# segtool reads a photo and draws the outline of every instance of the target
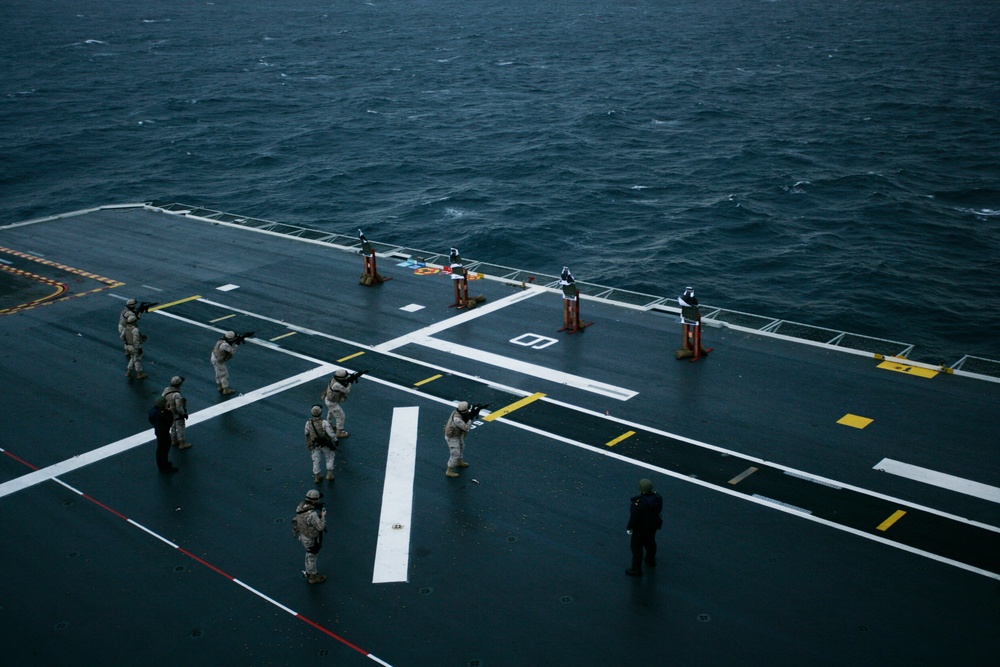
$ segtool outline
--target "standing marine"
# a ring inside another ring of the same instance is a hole
[[[444,436],[449,449],[449,457],[446,472],[447,477],[460,477],[456,468],[466,468],[470,465],[463,459],[466,436],[471,428],[472,414],[469,403],[462,400],[451,413],[444,427]]]
[[[120,314],[118,325],[119,336],[121,336],[127,323],[127,319],[129,315],[134,315],[138,319],[140,315],[137,309],[138,305],[136,299],[130,297],[127,301]]]
[[[168,473],[177,472],[178,468],[169,461],[169,453],[171,445],[171,431],[174,419],[171,411],[167,406],[167,399],[161,395],[156,400],[153,407],[148,411],[148,420],[153,426],[156,439],[156,463],[160,473]]]
[[[662,516],[663,500],[659,494],[653,491],[653,485],[650,479],[643,479],[638,483],[640,494],[630,499],[630,515],[626,530],[631,536],[630,544],[632,555],[632,566],[626,570],[626,574],[632,576],[639,576],[643,575],[642,566],[645,551],[645,562],[648,567],[656,567],[656,550],[655,533],[662,525]]]
[[[335,451],[338,445],[337,437],[328,420],[322,418],[322,406],[314,405],[311,409],[311,418],[306,421],[304,430],[306,446],[310,453],[314,478],[315,483],[320,483],[323,478],[321,471],[321,459],[325,457],[326,471],[326,479],[331,481],[335,479],[334,471]]]
[[[173,423],[170,430],[172,443],[180,449],[186,449],[193,445],[186,440],[185,423],[188,416],[186,399],[181,393],[180,388],[185,378],[175,375],[171,380],[170,385],[163,390],[162,395],[166,400],[168,407],[173,415]]]
[[[322,397],[328,409],[327,420],[333,419],[336,425],[336,436],[341,439],[348,437],[349,433],[344,430],[346,416],[340,404],[346,401],[351,390],[351,375],[347,370],[341,369],[336,371],[323,393]]]
[[[229,385],[229,375],[225,364],[233,357],[240,342],[234,331],[227,331],[224,335],[217,340],[213,348],[211,355],[211,363],[214,369],[218,392],[224,395],[236,393]]]
[[[126,324],[120,335],[128,359],[128,363],[126,373],[126,377],[131,377],[134,370],[136,379],[147,378],[148,374],[142,371],[142,357],[143,351],[142,346],[147,338],[140,331],[137,324],[139,318],[134,314],[129,313],[126,317]]]
[[[306,550],[304,575],[310,584],[317,584],[326,580],[326,576],[318,573],[317,568],[318,554],[322,547],[323,536],[326,531],[326,510],[320,500],[324,496],[318,491],[314,489],[308,491],[305,498],[297,507],[293,525],[293,536],[298,539]]]

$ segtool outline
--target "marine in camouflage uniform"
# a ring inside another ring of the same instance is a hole
[[[124,346],[125,352],[129,359],[125,376],[130,378],[134,370],[136,378],[140,379],[148,377],[148,374],[142,371],[142,345],[146,338],[139,330],[137,323],[138,319],[136,315],[130,313],[126,318],[126,324],[120,336]]]
[[[322,583],[327,577],[317,572],[318,554],[322,547],[323,535],[326,531],[326,510],[316,511],[323,494],[316,490],[311,490],[306,493],[306,498],[297,506],[293,527],[293,534],[301,543],[306,550],[304,574],[310,584]]]
[[[465,439],[470,429],[471,418],[470,405],[462,400],[452,412],[447,421],[444,428],[444,434],[449,450],[450,455],[447,466],[446,473],[447,477],[458,477],[459,474],[456,469],[469,467],[468,463],[463,460],[464,453]]]
[[[236,391],[229,387],[229,377],[226,364],[234,355],[239,345],[235,342],[236,334],[232,331],[228,331],[214,345],[211,355],[211,363],[214,368],[218,391],[225,395],[234,393]]]
[[[327,421],[332,419],[336,425],[336,438],[347,438],[350,434],[344,430],[346,416],[340,404],[346,401],[351,389],[350,383],[345,382],[350,375],[346,370],[341,369],[335,372],[323,394],[323,399],[328,409]]]
[[[138,320],[140,313],[136,310],[137,302],[135,299],[128,299],[120,314],[118,325],[118,331],[120,336],[121,336],[127,323],[127,319],[130,314],[135,316]]]
[[[312,469],[315,483],[320,483],[323,478],[321,472],[321,461],[325,456],[326,470],[326,479],[331,481],[335,479],[334,472],[335,452],[337,445],[337,437],[328,420],[322,419],[322,406],[316,405],[311,408],[311,418],[306,421],[304,431],[306,446],[310,453],[312,461]]]
[[[186,398],[180,393],[180,387],[185,378],[175,375],[171,380],[171,384],[163,390],[162,395],[167,401],[167,406],[173,414],[173,424],[170,430],[172,444],[182,450],[192,446],[191,442],[186,441],[185,424],[188,414],[186,406]]]

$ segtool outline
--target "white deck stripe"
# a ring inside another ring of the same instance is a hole
[[[874,466],[875,470],[892,474],[993,502],[1000,503],[1000,488],[973,481],[921,467],[886,458]]]
[[[638,392],[557,370],[480,350],[475,348],[428,337],[423,337],[409,341],[421,346],[467,358],[534,377],[579,389],[618,400],[625,401],[636,396]]]
[[[415,407],[394,408],[389,443],[373,578],[373,583],[408,582],[408,567],[416,454],[419,408]]]
[[[73,457],[0,484],[0,498],[113,456],[151,441],[155,438],[152,428],[123,439]],[[323,364],[310,370],[261,388],[192,414],[187,421],[188,427],[234,410],[273,394],[277,388],[286,389],[303,384],[332,373],[338,367],[328,364]]]

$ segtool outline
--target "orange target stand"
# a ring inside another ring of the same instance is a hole
[[[687,359],[693,362],[707,355],[714,348],[703,348],[701,341],[701,315],[697,306],[681,306],[681,321],[683,329],[682,348],[675,353],[678,360]]]
[[[448,306],[460,309],[466,308],[469,309],[475,308],[477,304],[484,302],[487,298],[481,294],[470,298],[468,292],[468,272],[465,268],[457,249],[453,247],[450,252],[450,265],[451,277],[454,289],[455,302]]]
[[[359,230],[359,237],[362,245],[361,254],[363,255],[364,267],[364,271],[360,276],[359,284],[366,286],[373,286],[392,279],[385,277],[378,273],[375,252],[370,243],[361,230]]]
[[[585,328],[591,326],[594,322],[582,322],[580,315],[580,290],[576,287],[574,277],[565,266],[559,283],[563,293],[563,327],[557,331],[565,331],[570,334],[585,330]]]

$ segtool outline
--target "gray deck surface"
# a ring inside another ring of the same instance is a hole
[[[457,311],[447,275],[422,275],[380,256],[379,271],[393,280],[375,287],[360,287],[361,257],[335,247],[129,207],[0,229],[0,311],[45,298],[61,282],[69,293],[0,317],[0,367],[6,392],[0,424],[0,633],[6,665],[146,664],[474,666],[565,665],[993,665],[1000,650],[1000,503],[873,469],[885,457],[993,487],[1000,487],[1000,383],[941,373],[931,378],[879,368],[877,359],[730,329],[705,328],[711,355],[695,363],[674,360],[681,335],[675,316],[584,300],[583,318],[595,324],[578,335],[563,334],[560,295],[484,279],[469,282],[494,310]],[[329,581],[312,587],[301,578],[303,548],[291,537],[289,517],[313,482],[301,430],[334,365],[368,372],[344,406],[350,433],[337,456],[337,480],[322,483],[331,526],[318,562]],[[401,406],[420,409],[407,582],[372,584],[392,415]],[[180,473],[162,476],[155,467],[146,411],[174,374],[185,375],[193,448],[170,454]],[[658,566],[641,578],[626,577],[628,500],[647,476],[666,500]],[[472,430],[465,454],[471,465],[458,480],[446,478],[442,427],[455,401],[489,402],[494,412],[538,391],[546,396]],[[147,380],[129,380],[115,326],[124,298],[174,304],[143,316]],[[219,396],[208,359],[213,343],[225,329],[258,331],[228,366],[237,395]],[[558,340],[540,350],[510,342],[527,333]],[[563,383],[552,370],[612,387],[604,390]],[[122,452],[76,467],[97,449],[115,444]],[[837,423],[848,413],[873,420],[863,429]],[[885,530],[877,527],[899,509],[907,513]]]

